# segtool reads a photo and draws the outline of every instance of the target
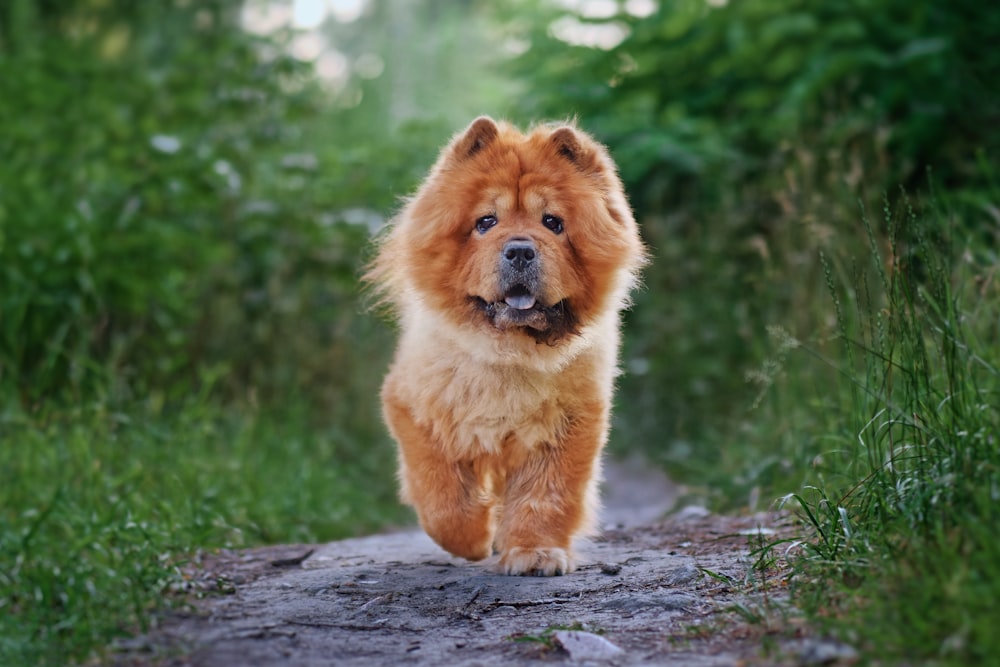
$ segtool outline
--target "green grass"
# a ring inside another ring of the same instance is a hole
[[[803,352],[820,363],[796,366],[797,373],[810,367],[832,380],[826,389],[822,416],[816,418],[827,446],[818,456],[807,486],[787,499],[799,507],[811,537],[798,562],[796,597],[820,627],[858,646],[866,659],[887,664],[987,665],[1000,651],[995,602],[1000,593],[1000,350],[996,343],[1000,319],[995,250],[952,237],[956,226],[945,212],[931,209],[916,212],[904,206],[903,214],[885,209],[887,241],[879,241],[866,214],[862,219],[870,241],[869,262],[823,259],[840,348],[829,357],[805,346]],[[796,413],[807,407],[803,401],[786,400],[782,406]]]
[[[163,592],[178,581],[177,561],[196,549],[290,541],[330,540],[404,520],[405,515],[395,499],[392,451],[384,439],[369,442],[311,423],[301,414],[266,415],[251,411],[224,410],[194,398],[176,410],[162,411],[138,403],[121,410],[97,403],[28,415],[12,408],[0,415],[0,636],[0,665],[63,664],[88,658],[116,636],[143,630],[164,603]]]

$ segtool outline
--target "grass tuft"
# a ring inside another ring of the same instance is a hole
[[[883,245],[863,209],[861,217],[869,241],[871,266],[854,272],[855,282],[846,290],[835,280],[836,264],[827,257],[821,259],[836,315],[838,334],[845,344],[836,391],[846,408],[832,422],[836,452],[817,467],[818,483],[785,498],[795,502],[812,536],[799,562],[798,599],[807,604],[814,618],[843,636],[858,641],[873,658],[938,661],[942,664],[977,664],[1000,651],[1000,639],[992,629],[996,618],[988,602],[1000,594],[1000,516],[995,508],[1000,496],[1000,358],[994,341],[1000,308],[993,277],[995,269],[977,260],[970,248],[955,249],[949,215],[938,209],[918,211],[905,196],[895,212],[884,205],[886,241]],[[877,298],[865,276],[877,275]]]
[[[142,404],[120,409],[98,404],[36,414],[9,412],[0,415],[0,528],[0,665],[62,665],[85,658],[115,637],[147,629],[168,590],[183,583],[176,565],[187,555],[200,548],[250,546],[270,542],[331,540],[404,519],[395,497],[389,443],[353,441],[340,433],[315,427],[298,414],[266,415],[192,401],[172,411],[156,411]]]

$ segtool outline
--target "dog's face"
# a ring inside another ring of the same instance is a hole
[[[378,262],[399,264],[379,267],[418,292],[423,303],[461,326],[472,327],[494,335],[523,336],[554,345],[578,332],[602,313],[620,309],[644,256],[635,225],[613,165],[602,147],[572,127],[540,128],[525,136],[509,126],[481,117],[445,149],[427,180],[404,212]]]

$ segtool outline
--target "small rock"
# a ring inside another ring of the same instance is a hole
[[[702,575],[701,571],[692,564],[686,564],[673,569],[664,574],[661,580],[662,583],[669,586],[680,586],[688,584],[699,579]]]
[[[561,630],[555,632],[553,636],[556,643],[566,651],[573,661],[602,660],[613,658],[625,652],[621,648],[600,636],[589,632],[570,630]]]
[[[854,664],[858,659],[857,651],[851,646],[833,640],[811,639],[805,641],[800,644],[798,652],[801,664],[811,666],[846,664]]]
[[[600,573],[608,575],[616,575],[620,573],[622,568],[621,564],[617,564],[599,563]]]

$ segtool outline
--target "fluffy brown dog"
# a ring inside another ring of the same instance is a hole
[[[384,417],[399,446],[400,497],[415,508],[424,529],[444,550],[474,561],[499,551],[501,569],[508,574],[554,575],[573,571],[572,538],[593,531],[597,508],[601,450],[606,440],[619,343],[619,316],[646,255],[614,165],[604,148],[573,126],[544,126],[524,135],[509,124],[479,117],[445,148],[424,183],[395,219],[366,277],[400,317],[401,337],[382,391]]]

